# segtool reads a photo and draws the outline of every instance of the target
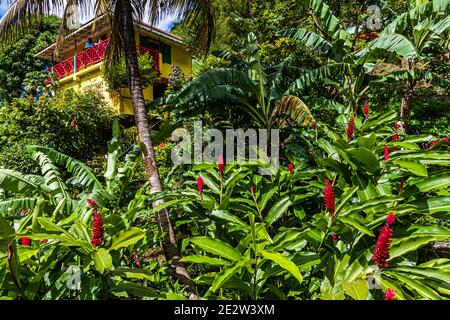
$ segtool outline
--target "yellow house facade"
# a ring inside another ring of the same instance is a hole
[[[103,77],[105,70],[104,58],[110,35],[109,25],[104,17],[94,21],[88,22],[66,37],[65,44],[58,57],[54,56],[55,43],[36,54],[37,58],[48,61],[48,71],[52,73],[52,79],[58,83],[57,94],[60,94],[69,89],[78,91],[96,90],[102,94],[110,107],[118,114],[133,114],[133,110],[128,87],[114,92],[109,92],[106,82]],[[153,60],[154,66],[159,72],[161,80],[159,84],[150,87],[144,88],[144,100],[150,101],[162,95],[167,85],[169,76],[172,71],[172,65],[178,65],[185,74],[192,74],[192,59],[185,47],[180,37],[140,22],[135,22],[136,36],[136,41],[138,53],[148,53]]]

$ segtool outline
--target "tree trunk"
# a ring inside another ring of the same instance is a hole
[[[400,116],[401,120],[399,124],[399,129],[404,132],[408,131],[407,130],[407,125],[408,119],[410,116],[411,111],[410,107],[411,103],[411,99],[413,92],[413,86],[411,83],[407,83],[406,88],[403,94],[401,104]]]
[[[151,133],[146,111],[138,63],[137,48],[135,38],[135,31],[131,4],[130,0],[120,0],[122,12],[122,25],[124,37],[124,50],[131,97],[134,113],[135,122],[142,151],[142,160],[150,182],[150,194],[162,191],[161,185],[151,138]],[[172,260],[172,266],[175,271],[175,276],[179,279],[181,283],[187,285],[191,299],[198,299],[195,288],[195,286],[183,264],[179,262],[180,256],[173,228],[167,210],[165,209],[158,212],[156,218],[160,230],[164,235],[164,250],[167,260]],[[163,200],[153,202],[153,207],[159,205]]]
[[[401,104],[400,115],[401,121],[397,124],[399,124],[399,129],[404,132],[405,132],[409,129],[407,129],[408,123],[407,125],[411,112],[411,100],[414,90],[415,82],[414,80],[411,80],[407,81],[405,90],[403,94]],[[403,61],[403,63],[406,63],[407,65],[408,70],[411,70],[415,68],[415,64],[414,61]]]

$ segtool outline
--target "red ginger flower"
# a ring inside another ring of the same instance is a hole
[[[384,293],[384,300],[395,300],[396,291],[395,291],[390,288],[388,288]]]
[[[396,141],[399,140],[398,132],[397,129],[394,131],[394,133],[392,137],[392,141]]]
[[[221,179],[223,177],[223,173],[225,165],[223,156],[221,155],[220,154],[217,158],[217,164],[219,171]]]
[[[292,174],[294,168],[294,164],[293,163],[289,163],[288,168],[289,171],[292,176]]]
[[[27,237],[24,237],[20,238],[20,241],[21,245],[26,246],[31,246],[31,239]]]
[[[369,116],[369,107],[367,103],[365,103],[364,106],[363,111],[365,115],[365,120],[367,120]]]
[[[429,145],[429,149],[433,149],[436,144],[440,141],[442,141],[449,142],[450,140],[450,135],[449,137],[441,138],[436,139],[432,141]]]
[[[332,218],[334,218],[335,198],[334,190],[332,186],[330,181],[327,179],[325,179],[324,197],[325,207],[330,213]]]
[[[334,233],[335,234],[331,234],[330,236],[334,243],[335,242],[339,239],[339,236],[338,235]]]
[[[87,199],[87,204],[91,207],[95,209],[97,209],[97,206],[95,202],[91,199]]]
[[[354,127],[355,121],[354,117],[352,117],[349,122],[347,129],[347,140],[350,141],[354,131]]]
[[[380,267],[378,268],[388,267],[389,265],[387,262],[390,256],[389,254],[389,250],[393,235],[393,229],[389,226],[395,222],[395,215],[391,212],[387,217],[385,226],[383,226],[380,233],[376,243],[374,253],[371,259]]]
[[[197,179],[197,185],[200,196],[200,197],[203,201],[203,188],[204,184],[203,180],[201,176],[200,175]]]
[[[384,151],[384,159],[386,162],[389,161],[389,149],[387,144],[385,144]]]
[[[95,210],[94,215],[92,227],[92,237],[91,242],[94,246],[98,246],[102,244],[103,242],[103,233],[104,235],[103,223],[101,215]]]
[[[250,190],[252,194],[253,196],[255,192],[254,188],[254,185],[252,185],[250,186]]]
[[[39,242],[43,244],[48,243],[48,239],[44,239]]]

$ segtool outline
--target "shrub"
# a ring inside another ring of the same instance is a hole
[[[3,106],[0,110],[0,166],[6,167],[28,173],[37,173],[36,163],[22,150],[26,144],[37,144],[55,148],[70,155],[85,161],[92,158],[95,153],[103,152],[105,148],[102,142],[110,134],[112,117],[112,111],[108,109],[101,95],[96,92],[76,93],[72,91],[68,91],[61,100],[52,99],[44,95],[35,101],[29,98],[16,98],[9,104]]]
[[[105,73],[104,78],[106,82],[108,87],[108,91],[112,92],[124,87],[128,87],[128,77],[127,75],[125,59],[123,58],[113,67],[108,69]],[[144,88],[159,82],[158,72],[154,67],[152,58],[147,53],[138,57],[139,70],[141,75],[141,81]]]

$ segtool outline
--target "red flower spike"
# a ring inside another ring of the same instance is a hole
[[[394,132],[393,136],[392,137],[392,141],[398,141],[399,139],[397,128]]]
[[[164,143],[160,143],[159,146],[159,148],[164,148],[165,146],[165,144]]]
[[[91,199],[87,199],[87,204],[91,207],[95,209],[97,209],[97,206],[95,202]]]
[[[44,244],[48,243],[48,239],[44,239],[39,242],[43,244]]]
[[[254,185],[251,185],[250,188],[250,190],[253,196],[255,194]]]
[[[294,164],[293,163],[289,163],[288,168],[289,171],[292,176],[292,174],[294,168]]]
[[[365,103],[364,106],[363,111],[365,115],[365,120],[367,120],[369,116],[369,107],[367,103]]]
[[[349,122],[347,129],[347,140],[350,141],[354,131],[354,124],[355,122],[354,117],[352,117]]]
[[[220,154],[217,158],[217,164],[219,171],[221,179],[223,177],[223,173],[225,165],[223,156],[221,155]]]
[[[324,197],[324,201],[325,207],[331,215],[332,219],[334,218],[335,201],[335,197],[334,190],[332,186],[330,181],[327,179],[325,179]]]
[[[26,246],[31,246],[31,239],[27,237],[24,237],[20,238],[20,241],[21,245]]]
[[[339,238],[337,234],[331,234],[330,236],[334,243],[335,242],[339,239]]]
[[[200,175],[197,179],[197,185],[201,200],[203,200],[203,190],[204,184],[203,180],[201,176]]]
[[[102,244],[103,242],[103,233],[104,235],[103,223],[101,215],[96,211],[94,211],[94,215],[92,227],[92,237],[91,242],[94,246],[98,246]]]
[[[395,298],[396,292],[397,291],[395,291],[390,288],[388,288],[384,293],[384,300],[396,300]]]
[[[389,149],[387,143],[384,148],[384,159],[386,162],[389,161]]]
[[[390,225],[394,223],[396,219],[394,213],[392,212],[390,212],[386,219],[386,225],[390,226]]]
[[[395,215],[391,212],[387,217],[385,226],[383,226],[380,233],[376,243],[374,253],[371,259],[381,268],[388,267],[389,265],[387,262],[390,256],[389,253],[390,245],[392,241],[393,234],[393,230],[390,226],[395,220]]]
[[[399,126],[398,122],[395,121],[394,124],[394,129],[399,129],[400,125]]]

